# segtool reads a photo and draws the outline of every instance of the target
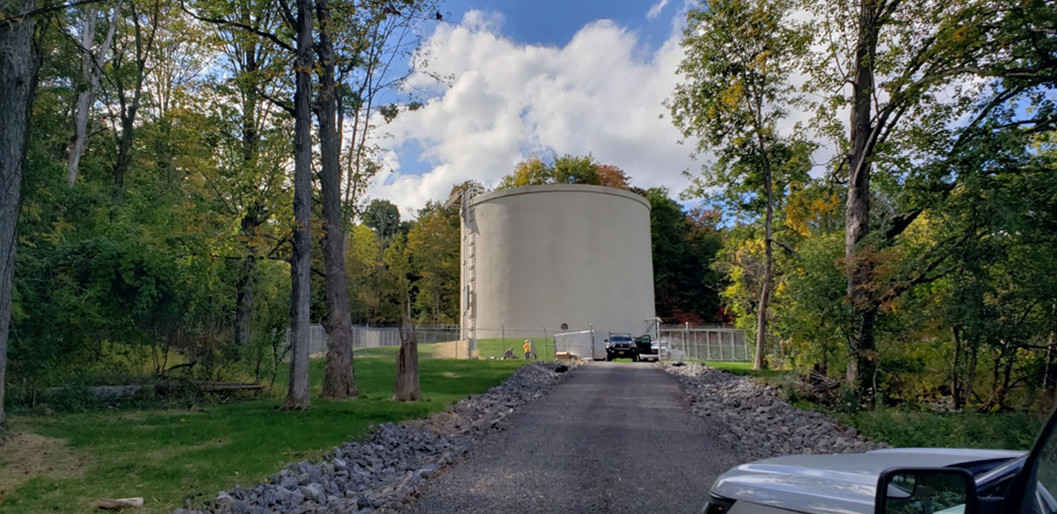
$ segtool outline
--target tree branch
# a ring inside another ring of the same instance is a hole
[[[892,221],[891,225],[885,233],[885,240],[890,243],[907,228],[916,220],[923,211],[924,210],[919,208],[895,217]]]
[[[181,0],[180,3],[181,10],[196,19],[201,21],[238,28],[264,38],[290,52],[295,52],[294,48],[282,40],[274,34],[268,32],[262,31],[255,27],[242,23],[221,18],[213,18],[196,14],[186,7],[185,3]]]
[[[79,0],[71,3],[57,5],[47,6],[21,13],[16,15],[0,18],[0,24],[8,24],[13,25],[20,22],[25,18],[35,16],[69,8],[98,2],[103,0]]]

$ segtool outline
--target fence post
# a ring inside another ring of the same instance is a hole
[[[684,345],[687,350],[686,354],[688,358],[693,359],[692,352],[690,351],[689,332],[689,323],[684,321],[684,332],[683,337]]]

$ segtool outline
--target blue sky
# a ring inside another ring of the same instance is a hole
[[[684,0],[660,0],[639,2],[452,0],[441,5],[444,22],[430,22],[422,28],[425,39],[421,49],[429,54],[429,72],[451,78],[442,84],[423,74],[411,78],[406,86],[426,99],[424,108],[400,115],[394,122],[377,127],[386,171],[378,176],[367,191],[370,198],[387,198],[399,206],[403,216],[411,216],[429,200],[445,199],[452,185],[473,178],[491,188],[520,161],[535,156],[591,154],[598,162],[616,165],[629,173],[635,186],[665,186],[678,195],[689,183],[682,171],[701,165],[690,159],[690,146],[680,144],[679,134],[665,117],[664,102],[677,82],[675,69],[682,56],[677,27],[684,15]]]
[[[656,4],[656,0],[629,1],[599,0],[540,0],[536,1],[516,0],[482,0],[472,1],[455,0],[444,3],[440,10],[447,17],[453,20],[460,20],[467,11],[476,10],[501,13],[504,19],[503,34],[518,43],[563,46],[584,26],[599,19],[609,19],[642,35],[644,44],[657,47],[669,36],[671,16],[680,8],[681,2],[664,2],[663,7],[653,19],[647,19],[647,13]]]

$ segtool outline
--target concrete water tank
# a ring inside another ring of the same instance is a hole
[[[548,185],[523,187],[479,195],[463,202],[461,232],[461,329],[463,338],[534,337],[565,329],[572,330],[590,328],[603,332],[628,332],[638,336],[645,331],[646,321],[655,317],[649,205],[644,197],[622,189],[585,185]]]

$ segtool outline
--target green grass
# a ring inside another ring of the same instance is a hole
[[[317,457],[338,444],[364,435],[373,424],[423,417],[470,394],[479,393],[501,382],[524,361],[464,361],[423,359],[420,363],[420,379],[425,402],[399,403],[390,401],[394,377],[394,363],[387,348],[363,354],[355,363],[361,398],[349,401],[326,401],[318,399],[323,363],[315,360],[312,367],[313,402],[310,411],[284,412],[276,410],[284,385],[262,398],[186,410],[160,409],[112,410],[104,412],[11,416],[13,432],[28,432],[66,440],[70,451],[84,456],[88,462],[81,476],[63,479],[49,478],[45,470],[2,498],[0,512],[86,512],[92,510],[92,502],[98,498],[144,496],[148,512],[167,512],[183,505],[186,494],[196,493],[193,503],[212,498],[218,491],[239,484],[250,485],[279,470],[285,463]]]
[[[477,344],[479,358],[483,360],[500,359],[507,348],[511,348],[518,359],[523,359],[522,345],[525,338],[495,338],[493,339],[478,339]],[[538,360],[553,360],[554,354],[554,343],[553,338],[530,338],[534,344]],[[399,348],[395,346],[359,349],[355,355],[369,357],[395,355]],[[419,356],[423,359],[435,358],[434,353],[438,345],[442,343],[418,345]]]
[[[754,370],[752,367],[752,362],[726,361],[702,361],[705,365],[732,373],[745,376],[749,376],[770,384],[781,385],[787,382],[793,375],[790,370],[772,369]]]
[[[965,411],[953,413],[943,413],[892,408],[881,408],[876,410],[851,413],[832,413],[843,423],[853,427],[871,439],[886,442],[895,447],[926,447],[981,448],[1025,450],[1030,448],[1044,420],[1034,414],[1023,412],[995,413],[981,413],[974,411]]]

